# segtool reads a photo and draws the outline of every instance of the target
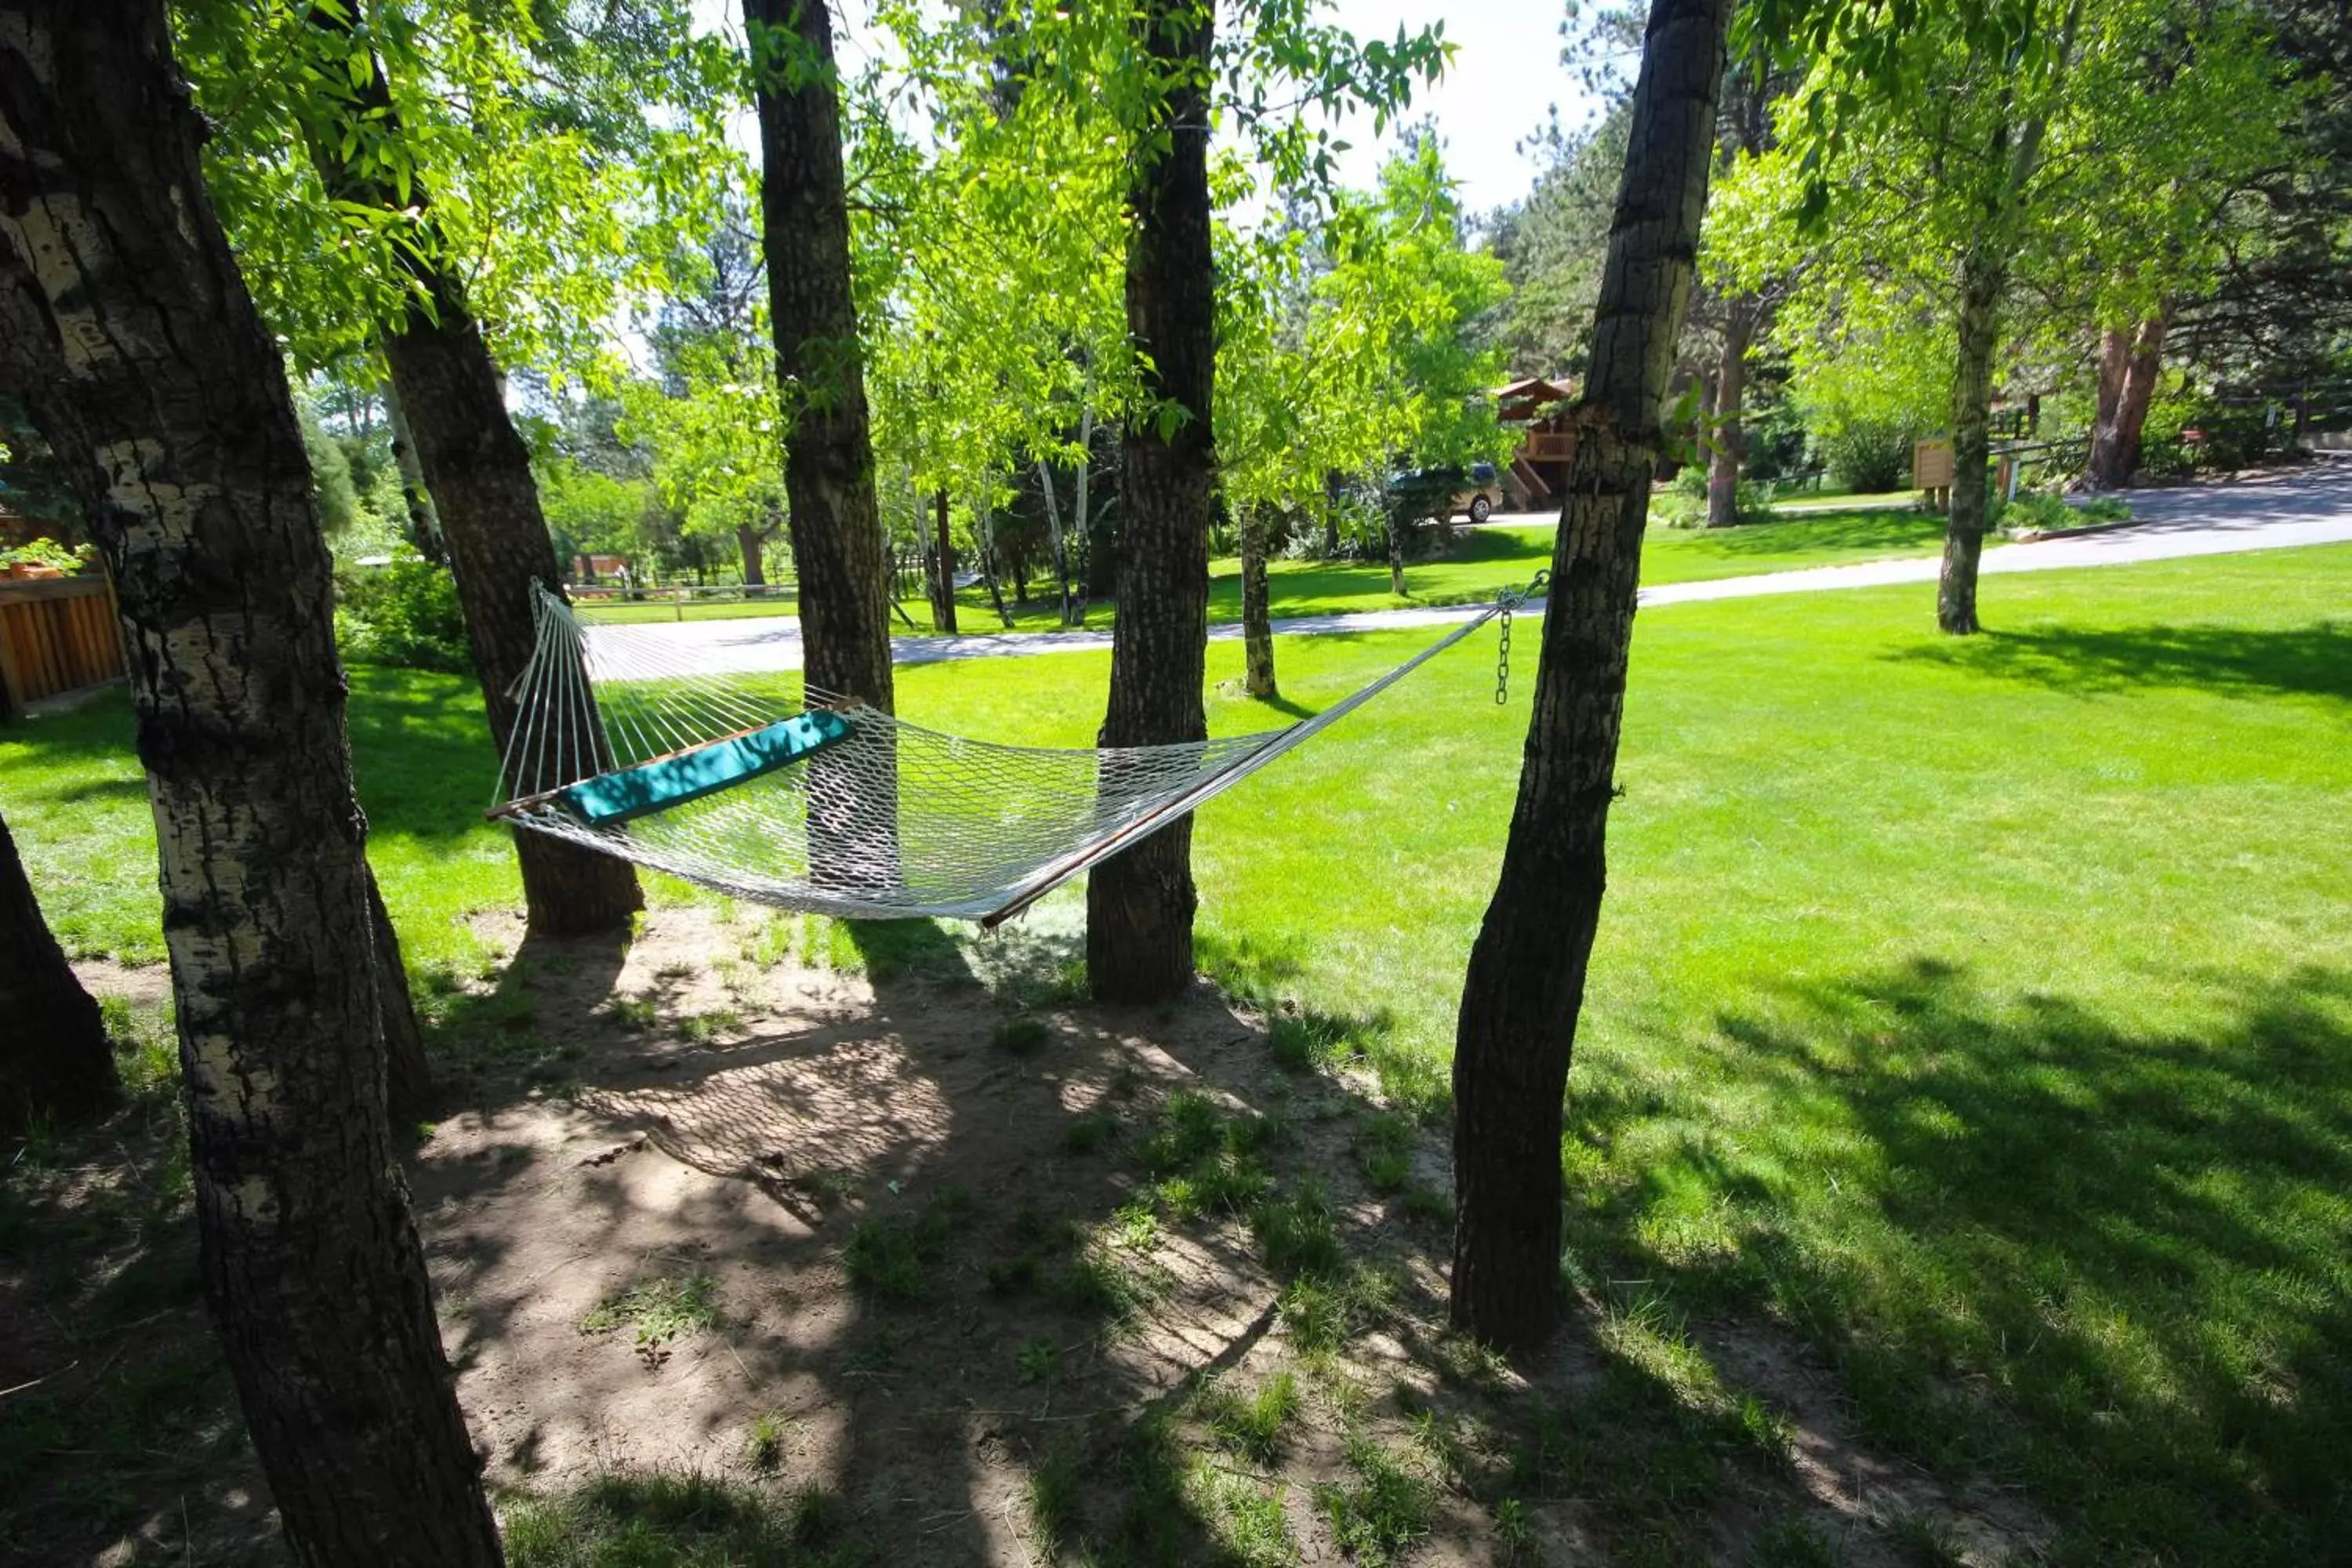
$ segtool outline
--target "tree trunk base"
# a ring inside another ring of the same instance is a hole
[[[563,938],[605,933],[626,928],[646,902],[630,862],[529,832],[517,832],[517,847],[527,893],[527,929],[538,935]]]
[[[1187,819],[1094,868],[1089,876],[1087,955],[1089,993],[1097,1003],[1159,1004],[1182,996],[1195,985],[1192,935],[1198,897],[1191,876],[1189,852],[1192,824]]]
[[[1938,586],[1937,604],[1937,626],[1942,633],[1958,636],[1974,635],[1980,630],[1977,609],[1979,568],[1982,548],[1982,534],[1955,530],[1948,531]]]

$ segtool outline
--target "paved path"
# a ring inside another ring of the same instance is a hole
[[[2129,498],[2138,520],[2126,527],[1988,549],[1980,567],[1988,574],[2098,566],[2352,541],[2352,458],[2334,458],[2297,471],[2253,480],[2137,492]],[[636,642],[705,671],[751,673],[794,670],[802,664],[797,619],[780,617],[596,627],[593,639]],[[1641,590],[1643,606],[1931,582],[1938,575],[1938,559],[1928,556],[1663,585]],[[1108,631],[1079,631],[894,637],[895,662],[908,666],[954,659],[1108,649]],[[1453,624],[1482,613],[1483,606],[1372,611],[1277,619],[1273,629],[1286,636],[1384,631]],[[1230,641],[1242,636],[1238,624],[1212,626],[1211,638]]]

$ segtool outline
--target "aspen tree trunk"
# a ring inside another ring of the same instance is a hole
[[[1133,14],[1134,42],[1166,85],[1141,126],[1134,128],[1125,293],[1129,336],[1144,366],[1139,395],[1122,429],[1122,546],[1118,553],[1110,691],[1099,743],[1111,747],[1202,741],[1209,541],[1215,479],[1213,424],[1214,275],[1208,175],[1208,84],[1214,16],[1208,0],[1142,0]],[[1109,1002],[1158,1002],[1181,994],[1193,984],[1192,923],[1198,901],[1190,866],[1191,822],[1189,817],[1094,868],[1088,882],[1087,966],[1093,996]],[[1163,402],[1178,411],[1172,424],[1159,417]]]
[[[32,1116],[77,1121],[98,1114],[112,1103],[120,1089],[110,1047],[98,1005],[81,986],[63,951],[47,926],[5,820],[0,818],[0,1131],[16,1131]]]
[[[1252,506],[1245,513],[1241,522],[1242,610],[1245,659],[1245,690],[1251,698],[1271,701],[1278,696],[1271,625],[1265,523],[1262,509]]]
[[[736,530],[743,578],[747,589],[764,587],[765,584],[762,534],[759,529],[748,524],[738,524]]]
[[[1737,488],[1744,455],[1741,418],[1747,357],[1758,327],[1759,308],[1753,298],[1742,295],[1729,303],[1714,407],[1717,445],[1711,456],[1708,477],[1706,526],[1711,529],[1729,528],[1738,522]]]
[[[1564,1090],[1605,883],[1604,834],[1613,786],[1641,546],[1674,348],[1688,303],[1713,151],[1715,110],[1733,0],[1653,0],[1593,335],[1590,378],[1576,411],[1578,440],[1551,567],[1552,583],[1517,798],[1497,886],[1471,955],[1458,1022],[1454,1067],[1456,1221],[1450,1312],[1455,1324],[1507,1351],[1536,1348],[1558,1323]]]
[[[1049,463],[1041,458],[1037,466],[1048,522],[1049,539],[1055,567],[1059,603],[1060,624],[1066,627],[1073,624],[1071,586],[1066,539],[1060,515],[1056,490]]]
[[[1937,627],[1948,635],[1971,635],[1979,629],[1977,608],[1979,565],[1989,520],[1990,416],[2000,297],[2007,283],[2007,262],[1989,247],[1979,246],[1963,261],[1953,416],[1954,481],[1937,594]]]
[[[420,181],[397,190],[382,174],[347,163],[337,128],[313,133],[309,153],[331,196],[384,214],[418,214],[419,243],[401,252],[412,279],[425,297],[383,331],[383,350],[435,509],[465,616],[471,659],[482,689],[494,747],[502,758],[521,715],[514,692],[537,647],[532,593],[536,585],[562,596],[562,575],[524,444],[507,407],[503,381],[457,276],[439,259],[430,195]],[[517,831],[516,842],[530,929],[550,935],[583,934],[624,927],[645,902],[634,869],[626,861],[545,836]],[[313,7],[304,15],[337,53],[362,61],[366,83],[321,103],[337,119],[352,124],[375,114],[374,133],[399,134],[383,71],[352,33],[356,12]],[[576,683],[584,709],[564,731],[582,736],[580,755],[562,763],[567,777],[593,773],[608,762],[585,681]]]
[[[379,968],[344,728],[344,680],[333,649],[330,565],[280,356],[247,295],[199,173],[200,122],[171,62],[163,7],[151,0],[85,0],[0,11],[0,384],[23,395],[79,491],[119,590],[140,754],[152,797],[189,1124],[205,1292],[295,1561],[308,1564],[497,1564],[501,1550],[437,1334],[426,1270],[387,1129]]]

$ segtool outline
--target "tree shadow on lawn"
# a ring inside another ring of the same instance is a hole
[[[1928,662],[2071,692],[2105,692],[2146,685],[2191,686],[2231,694],[2267,691],[2352,700],[2352,621],[2327,620],[2295,627],[2267,629],[2200,625],[2102,628],[2059,626],[2013,632],[1996,631],[1906,648],[1889,657]]]
[[[1769,1128],[1679,1133],[1634,1184],[1581,1215],[1585,1244],[1702,1297],[1769,1295],[1838,1365],[1869,1433],[1944,1469],[1987,1467],[2079,1513],[2084,1546],[2100,1560],[2174,1554],[2197,1562],[2315,1561],[2352,1534],[2352,1317],[2345,1269],[2352,1243],[2352,975],[2330,969],[2211,979],[2220,1023],[2177,1032],[2122,1026],[2061,996],[1997,1002],[1962,967],[1923,957],[1898,968],[1776,988],[1754,1009],[1722,1014],[1724,1072],[1760,1089],[1780,1113]],[[1654,1117],[1668,1127],[1696,1112],[1603,1082],[1578,1093],[1571,1142],[1606,1143]],[[1727,1204],[1742,1237],[1731,1254],[1696,1265],[1656,1245],[1661,1214]],[[1856,1189],[1822,1199],[1820,1183]]]
[[[1739,524],[1729,529],[1677,531],[1673,534],[1678,552],[1740,558],[1888,549],[1927,545],[1941,540],[1945,525],[1942,518],[1903,508],[1888,508],[1814,517],[1799,514]]]

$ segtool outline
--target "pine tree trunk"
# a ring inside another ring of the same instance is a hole
[[[1706,526],[1711,529],[1729,528],[1738,522],[1737,488],[1744,455],[1741,419],[1747,356],[1754,337],[1759,310],[1751,296],[1739,296],[1729,303],[1714,410],[1717,446],[1709,458]]]
[[[32,1117],[76,1121],[99,1114],[113,1102],[120,1089],[110,1044],[98,1005],[81,986],[63,951],[47,927],[5,820],[0,818],[0,1131],[16,1131]]]
[[[1533,1349],[1549,1337],[1559,1315],[1563,1095],[1605,883],[1604,835],[1613,784],[1643,525],[1662,440],[1660,423],[1675,341],[1686,310],[1711,163],[1714,118],[1732,0],[1655,0],[1650,11],[1627,150],[1592,338],[1590,379],[1575,416],[1580,429],[1551,568],[1552,583],[1520,783],[1497,887],[1473,950],[1459,1016],[1454,1065],[1456,1222],[1451,1308],[1454,1323],[1507,1351]]]
[[[1937,624],[1944,633],[1968,636],[1979,630],[1977,607],[1979,563],[1989,522],[1990,419],[2000,297],[2006,284],[2006,259],[1981,244],[1964,259],[1953,413],[1954,483],[1937,595]]]
[[[201,179],[196,148],[202,127],[171,64],[163,8],[151,0],[93,0],[0,15],[0,384],[21,395],[85,500],[91,531],[114,576],[125,629],[139,752],[150,780],[180,1037],[205,1289],[294,1560],[310,1564],[497,1564],[500,1547],[438,1338],[425,1262],[388,1133],[378,964],[345,732],[345,683],[333,649],[330,565],[278,350],[252,309]]]
[[[894,701],[889,637],[889,574],[875,488],[868,415],[851,279],[850,244],[830,9],[826,0],[745,0],[744,14],[752,37],[762,162],[762,234],[778,373],[786,403],[785,473],[808,681],[888,712]]]
[[[529,453],[506,406],[503,382],[457,277],[437,258],[429,194],[419,181],[397,190],[381,173],[348,163],[339,138],[321,132],[309,149],[327,189],[336,199],[383,213],[422,213],[417,246],[402,253],[414,282],[432,301],[414,303],[403,321],[386,324],[383,349],[449,556],[496,751],[503,758],[520,715],[514,692],[536,648],[533,585],[561,595],[562,576],[530,469]],[[516,839],[530,930],[548,935],[583,934],[625,927],[644,901],[633,867],[623,860],[544,836],[518,831]],[[366,86],[333,103],[341,115],[381,110],[373,133],[398,135],[388,84],[374,60],[356,56],[372,74]],[[304,15],[339,50],[365,48],[352,34],[357,13],[314,6]],[[593,773],[604,759],[590,697],[583,749],[578,773]]]
[[[1207,83],[1214,16],[1203,0],[1142,0],[1135,15],[1136,43],[1168,85],[1135,134],[1125,289],[1129,336],[1142,363],[1140,395],[1122,431],[1122,522],[1109,699],[1099,743],[1115,747],[1202,741],[1207,733],[1203,706],[1209,542],[1215,474],[1213,426],[1214,278],[1208,174]],[[1193,984],[1192,924],[1198,900],[1190,867],[1190,818],[1094,868],[1088,884],[1087,967],[1093,996],[1109,1002],[1159,1002],[1181,994]],[[1157,414],[1163,403],[1181,412],[1171,426]]]
[[[392,452],[399,477],[409,542],[420,555],[438,565],[447,565],[447,553],[415,451],[415,440],[393,383],[387,378],[382,388],[392,439]]]
[[[1241,532],[1242,580],[1242,616],[1245,658],[1245,690],[1251,698],[1270,702],[1278,697],[1271,623],[1265,521],[1261,509],[1251,508],[1243,519]]]

